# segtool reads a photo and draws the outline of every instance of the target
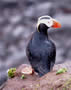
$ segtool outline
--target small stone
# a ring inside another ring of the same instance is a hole
[[[24,66],[22,70],[21,71],[22,74],[32,75],[34,71],[30,65],[24,64]]]

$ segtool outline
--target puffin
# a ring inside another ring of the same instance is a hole
[[[55,63],[56,55],[56,47],[54,43],[50,40],[48,36],[48,32],[49,28],[60,28],[61,26],[61,25],[58,21],[54,19],[50,16],[46,15],[39,17],[37,21],[36,30],[32,35],[31,39],[30,39],[26,49],[28,59],[31,65],[35,72],[37,72],[40,77],[51,71]]]

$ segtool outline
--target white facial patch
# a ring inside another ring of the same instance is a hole
[[[53,24],[53,19],[49,16],[42,16],[38,19],[37,26],[37,27],[42,23],[46,25],[47,27],[51,27]]]
[[[39,24],[43,23],[44,24],[48,27],[51,27],[53,24],[53,20],[51,19],[45,20],[47,19],[41,19],[43,20],[39,20],[37,24],[38,27],[39,25]]]
[[[42,16],[37,19],[40,20],[44,18],[46,19],[50,19],[51,17],[47,15],[43,16]]]

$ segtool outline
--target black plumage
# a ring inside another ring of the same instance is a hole
[[[38,76],[42,76],[50,71],[54,65],[55,61],[56,53],[56,48],[54,44],[48,37],[48,33],[47,32],[49,28],[50,27],[48,27],[43,23],[39,25],[38,30],[35,30],[37,31],[33,33],[35,34],[33,34],[31,39],[28,44],[27,49],[27,55],[31,65],[32,65],[32,68],[40,75]]]

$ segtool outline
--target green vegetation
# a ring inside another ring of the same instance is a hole
[[[66,68],[63,68],[59,69],[56,73],[56,75],[59,74],[67,72],[67,69]]]
[[[15,76],[16,68],[10,68],[8,71],[8,77],[13,78]]]
[[[23,75],[22,74],[21,79],[24,79],[26,77]]]
[[[24,90],[24,88],[21,89]]]

